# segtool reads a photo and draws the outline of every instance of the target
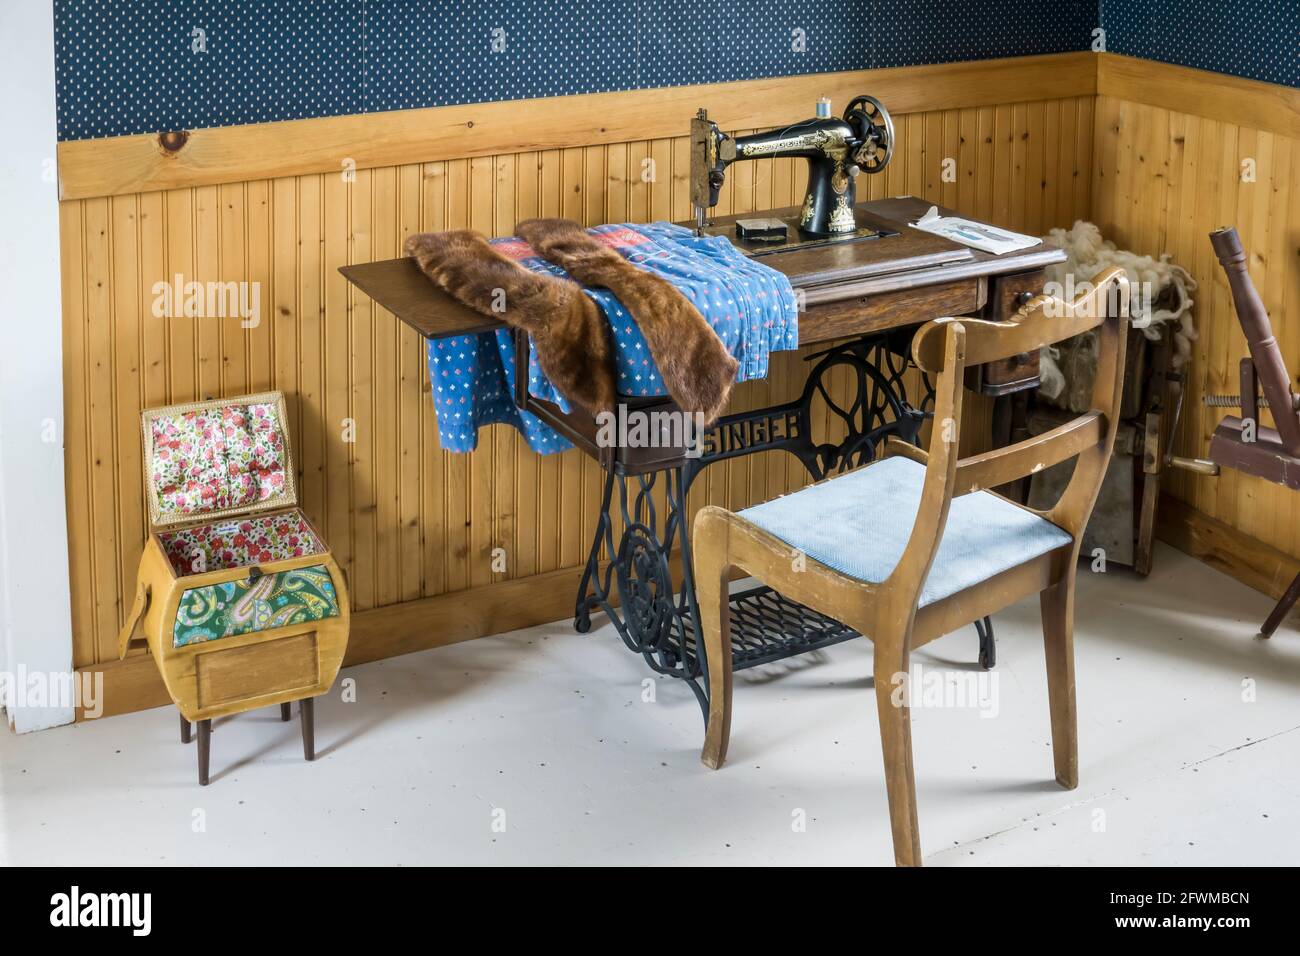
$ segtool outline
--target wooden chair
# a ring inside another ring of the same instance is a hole
[[[913,338],[913,359],[922,370],[937,375],[936,406],[929,453],[892,438],[881,460],[738,513],[713,506],[702,508],[694,523],[694,559],[709,674],[710,712],[702,761],[715,770],[724,762],[730,734],[732,683],[727,583],[736,568],[779,591],[858,630],[874,643],[874,677],[896,863],[921,864],[908,707],[892,704],[898,675],[908,674],[910,651],[1036,592],[1040,593],[1056,780],[1068,790],[1078,786],[1072,635],[1075,574],[1081,539],[1108,464],[1119,419],[1130,287],[1121,269],[1114,268],[1097,277],[1094,288],[1069,303],[1039,296],[1009,322],[946,318],[925,324]],[[1100,355],[1091,411],[1044,434],[966,459],[958,456],[964,367],[1008,358],[1099,326]],[[1074,475],[1054,508],[1036,512],[986,490],[1075,457]]]

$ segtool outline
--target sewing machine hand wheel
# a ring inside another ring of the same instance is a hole
[[[873,97],[861,94],[849,102],[843,115],[844,120],[854,128],[862,142],[852,156],[852,161],[864,171],[870,174],[878,173],[888,165],[894,152],[895,136],[891,117],[881,103]]]

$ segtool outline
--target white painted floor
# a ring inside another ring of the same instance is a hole
[[[298,729],[270,709],[219,722],[213,733],[213,784],[197,786],[193,745],[180,744],[175,711],[161,709],[19,737],[0,732],[0,862],[15,864],[892,864],[867,641],[738,675],[731,757],[725,769],[711,773],[697,761],[704,726],[693,696],[676,680],[656,679],[653,703],[641,700],[647,671],[600,616],[592,633],[581,637],[564,622],[346,670],[357,686],[357,703],[343,703],[338,689],[317,703],[318,761],[303,762]],[[1197,561],[1162,546],[1153,575],[1144,582],[1123,569],[1080,574],[1076,637],[1080,726],[1080,788],[1066,793],[1053,783],[1037,601],[998,614],[997,714],[989,719],[972,707],[913,707],[914,740],[923,850],[928,865],[1113,864],[1300,864],[1300,629],[1293,618],[1267,643],[1253,637],[1272,602]],[[923,668],[976,675],[974,629],[948,636],[914,655]],[[1253,680],[1253,702],[1242,699],[1245,680]]]

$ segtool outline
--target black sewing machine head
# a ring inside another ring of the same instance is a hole
[[[818,241],[879,236],[877,229],[864,229],[855,216],[855,178],[860,172],[879,173],[891,160],[895,143],[892,121],[883,106],[871,96],[857,96],[847,105],[842,118],[832,118],[828,99],[818,104],[818,116],[780,129],[733,139],[721,131],[702,108],[691,123],[691,196],[698,232],[704,232],[708,210],[716,206],[727,166],[739,160],[787,156],[803,157],[809,160],[808,188],[796,228],[803,234]]]

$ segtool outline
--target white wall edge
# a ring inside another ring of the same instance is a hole
[[[53,4],[48,0],[9,0],[0,12],[0,88],[6,89],[6,143],[0,154],[0,205],[11,228],[0,244],[0,289],[5,312],[0,321],[0,666],[8,724],[17,732],[29,732],[71,722],[75,709],[65,693],[73,684],[69,570],[64,479],[64,436],[59,211],[55,161],[57,136]]]

